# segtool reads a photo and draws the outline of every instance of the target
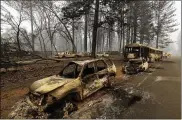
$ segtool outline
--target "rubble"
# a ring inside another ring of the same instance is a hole
[[[40,109],[34,108],[24,99],[20,101],[15,105],[14,109],[9,116],[9,118],[13,118],[20,119],[24,118],[25,119],[35,119],[60,118],[66,118],[73,119],[71,118],[81,119],[79,118],[86,119],[94,119],[98,118],[99,119],[103,119],[122,118],[123,114],[123,112],[127,109],[132,105],[138,102],[139,103],[143,104],[149,100],[154,101],[152,102],[157,102],[154,95],[150,93],[133,86],[134,85],[128,85],[124,86],[120,86],[113,88],[115,87],[105,89],[101,91],[102,95],[100,96],[95,95],[91,98],[89,98],[89,101],[83,101],[82,106],[80,106],[80,103],[75,103],[77,107],[78,104],[78,109],[75,109],[75,105],[69,102],[66,102],[65,107],[56,109],[51,113],[42,111]]]
[[[106,95],[105,93],[102,97],[98,98],[103,100],[97,103],[95,99],[98,99],[96,96],[94,100],[92,100],[89,102],[79,110],[75,112],[70,115],[70,118],[75,118],[80,119],[78,118],[89,119],[103,119],[122,118],[123,115],[122,114],[126,109],[136,102],[145,102],[144,100],[142,101],[142,100],[144,97],[146,101],[148,98],[148,96],[141,96],[147,93],[142,93],[145,92],[134,87],[128,87],[124,86],[127,88],[120,87],[112,88],[105,90]],[[92,105],[89,104],[93,103],[92,104]]]
[[[79,106],[75,110],[75,105],[68,102],[63,108],[56,108],[51,112],[45,112],[40,109],[37,108],[32,106],[23,99],[18,102],[18,103],[14,105],[13,111],[10,113],[9,118],[24,119],[43,119],[52,118],[56,119],[67,118],[72,119],[70,118],[95,119],[95,118],[102,119],[122,118],[123,116],[124,111],[130,107],[132,105],[136,103],[140,103],[143,104],[149,100],[150,100],[155,103],[156,102],[155,96],[148,92],[140,89],[136,87],[135,86],[134,84],[128,82],[120,84],[119,84],[114,87],[106,88],[100,90],[102,91],[96,92],[96,97],[94,94],[90,97],[89,96],[87,101],[84,100],[75,104]],[[124,75],[123,77],[123,81],[131,79],[132,76],[128,75]],[[99,96],[97,96],[98,92]]]
[[[13,109],[11,113],[9,114],[8,118],[13,119],[46,119],[48,116],[48,114],[37,108],[33,107],[29,104],[28,103],[26,99],[27,98],[23,98],[23,99],[17,102],[12,108]]]

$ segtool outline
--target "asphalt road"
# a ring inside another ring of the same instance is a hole
[[[181,72],[181,58],[179,57],[173,57],[165,60],[161,62],[151,65],[155,67],[155,69],[149,69],[149,71],[136,75],[131,75],[130,78],[127,83],[128,83],[132,84],[140,89],[141,89],[147,93],[143,96],[145,100],[142,102],[137,102],[131,106],[126,110],[124,112],[122,115],[122,118],[129,119],[135,118],[140,119],[170,119],[177,119],[181,118],[181,78],[180,80]]]

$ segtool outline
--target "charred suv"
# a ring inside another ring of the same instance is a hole
[[[136,73],[141,72],[139,71],[144,71],[148,69],[148,62],[144,60],[138,59],[133,59],[129,60],[126,64],[127,65],[124,65],[122,69],[123,73],[129,74]]]
[[[28,99],[31,104],[35,106],[42,106],[46,107],[54,103],[55,102],[60,100],[65,97],[71,94],[74,99],[81,100],[85,98],[98,90],[103,87],[108,86],[111,84],[111,80],[112,80],[116,73],[116,68],[112,61],[108,59],[94,59],[92,60],[78,61],[74,61],[70,62],[67,66],[65,66],[59,74],[48,77],[34,82],[30,87],[29,95]]]

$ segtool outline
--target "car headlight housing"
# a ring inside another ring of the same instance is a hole
[[[34,105],[38,106],[42,105],[43,99],[44,99],[44,95],[39,95],[38,93],[32,94],[34,93],[29,93],[29,96],[30,100]]]

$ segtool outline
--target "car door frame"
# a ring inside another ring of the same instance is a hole
[[[82,97],[83,99],[91,95],[92,94],[98,90],[95,91],[95,90],[88,93],[89,94],[84,95],[84,92],[85,88],[84,90],[85,86],[85,83],[83,81],[84,77],[83,79],[83,73],[86,66],[87,65],[93,63],[94,67],[94,71],[93,75],[96,75],[97,79],[99,79],[97,74],[96,73],[95,61],[91,62],[90,62],[84,65],[80,76],[81,83],[82,89]],[[93,80],[93,82],[94,82],[94,81]]]
[[[100,60],[96,61],[95,65],[96,63],[96,74],[98,74],[98,78],[101,82],[103,79],[104,81],[103,82],[103,86],[101,88],[103,87],[104,87],[105,83],[106,85],[108,81],[109,83],[108,78],[109,80],[109,75],[108,64],[103,60]],[[102,70],[98,71],[97,68],[97,62],[98,62],[101,61],[105,64],[106,68]],[[103,71],[107,71],[106,72],[105,74],[102,78],[99,78],[99,73],[105,72]],[[104,76],[105,76],[105,79],[107,80],[104,80]],[[99,89],[100,89],[100,88],[99,88]]]

